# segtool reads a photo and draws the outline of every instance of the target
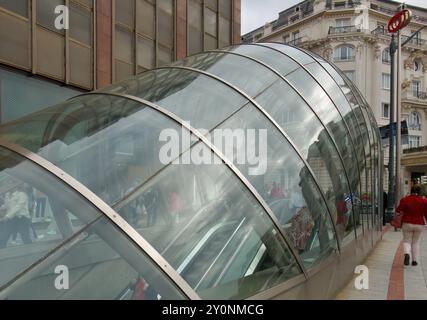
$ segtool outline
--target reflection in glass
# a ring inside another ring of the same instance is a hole
[[[0,277],[0,286],[4,285],[22,271],[46,255],[54,248],[65,240],[71,237],[80,230],[100,216],[98,212],[72,190],[54,177],[32,163],[15,154],[0,147],[0,264],[1,268]]]
[[[85,230],[79,233],[72,242],[61,247],[43,262],[37,269],[31,270],[26,277],[26,281],[13,287],[7,298],[22,300],[138,300],[179,300],[184,299],[183,295],[148,258],[140,249],[130,242],[126,236],[104,218],[101,218]],[[66,278],[68,282],[68,290],[60,289],[65,284]],[[58,281],[59,276],[67,277]]]
[[[229,130],[233,132],[240,130],[253,130],[256,141],[252,141],[253,137],[248,134],[246,139],[237,139],[233,147],[235,151],[233,160],[238,168],[246,177],[268,204],[287,233],[294,247],[297,248],[302,257],[304,264],[308,267],[318,263],[327,257],[336,246],[335,236],[327,208],[308,170],[296,152],[280,133],[253,105],[248,105],[219,127],[223,130]],[[246,155],[248,160],[243,164],[239,164],[238,156],[245,152],[246,145],[254,143],[256,156],[251,153]],[[254,175],[253,170],[254,163],[259,170]],[[264,141],[261,134],[263,129],[266,134]],[[227,141],[221,141],[218,145],[223,145]],[[257,161],[252,161],[258,157]]]
[[[190,151],[182,155],[181,160],[201,153],[208,164],[192,165],[184,165],[172,164],[139,189],[131,196],[114,207],[123,215],[131,212],[135,218],[131,223],[166,259],[197,292],[202,298],[223,299],[237,299],[246,298],[268,288],[275,286],[300,273],[298,268],[286,245],[264,211],[242,183],[203,144],[196,144]]]

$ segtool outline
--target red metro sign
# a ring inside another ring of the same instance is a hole
[[[391,33],[395,33],[405,27],[410,23],[412,17],[412,13],[410,10],[404,9],[396,14],[389,20],[388,25],[388,32]]]

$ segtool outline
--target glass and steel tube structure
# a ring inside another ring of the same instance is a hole
[[[382,155],[378,127],[369,105],[355,86],[333,65],[311,52],[278,43],[256,43],[203,52],[166,66],[147,71],[98,91],[87,93],[60,104],[0,126],[0,298],[9,299],[219,299],[330,298],[349,280],[356,265],[362,261],[380,238],[382,221]]]

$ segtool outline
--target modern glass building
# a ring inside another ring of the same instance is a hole
[[[351,278],[355,266],[363,260],[381,236],[381,150],[378,129],[369,106],[354,85],[335,67],[317,56],[297,48],[275,43],[258,43],[199,53],[168,66],[159,67],[101,90],[75,97],[61,104],[0,126],[0,297],[12,299],[216,299],[331,298]]]
[[[83,0],[0,0],[0,123],[4,123],[55,104],[84,92],[99,89],[151,68],[169,64],[188,55],[240,43],[240,0]],[[64,5],[68,8],[68,29],[59,28],[57,22],[65,21]]]

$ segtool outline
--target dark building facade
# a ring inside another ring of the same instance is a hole
[[[0,122],[5,122],[68,98],[81,92],[98,89],[151,68],[164,65],[198,52],[227,46],[240,41],[240,0],[0,0]],[[55,21],[61,13],[55,13],[55,7],[65,5],[69,11],[69,29],[59,30],[55,27]]]

